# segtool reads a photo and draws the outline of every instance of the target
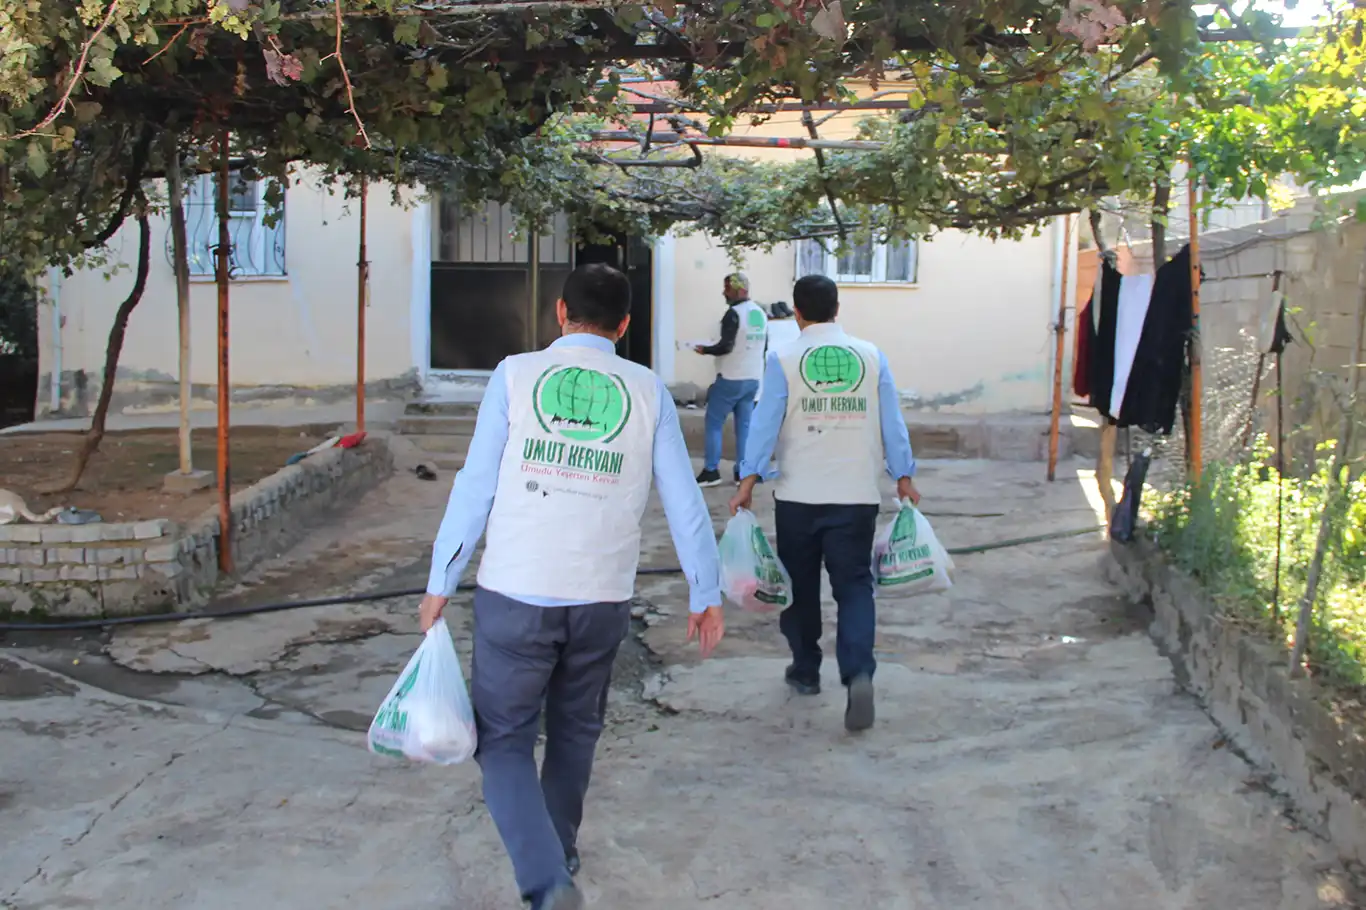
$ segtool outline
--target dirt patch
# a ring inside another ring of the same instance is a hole
[[[0,437],[0,473],[4,487],[24,496],[34,511],[69,505],[98,511],[106,522],[164,518],[183,523],[197,517],[216,503],[216,490],[210,489],[187,495],[165,492],[162,488],[164,476],[179,467],[177,435],[173,428],[115,433],[105,437],[74,492],[61,497],[39,495],[38,489],[60,481],[73,463],[84,435],[75,433],[24,434]],[[293,428],[245,427],[231,431],[230,456],[234,489],[241,490],[281,469],[290,455],[313,447],[322,437]],[[217,458],[216,429],[196,429],[192,435],[193,458],[196,468],[214,470]]]

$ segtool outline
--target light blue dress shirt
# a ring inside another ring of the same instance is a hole
[[[777,352],[769,351],[762,383],[763,393],[754,411],[747,441],[745,462],[741,466],[741,477],[758,475],[769,481],[781,472],[781,464],[776,471],[769,469],[786,414],[789,386]],[[915,477],[916,466],[906,424],[900,409],[900,395],[885,355],[879,352],[879,418],[885,463],[889,475],[894,478]]]
[[[504,450],[509,438],[508,400],[504,365],[498,365],[487,384],[464,465],[455,478],[442,523],[433,546],[432,565],[426,590],[432,594],[452,597],[486,527],[493,504]],[[697,483],[673,399],[662,380],[658,380],[660,406],[653,447],[654,482],[666,514],[681,566],[690,586],[690,609],[694,614],[721,603],[719,554],[710,514]],[[550,347],[589,347],[612,354],[616,347],[609,339],[589,334],[570,334],[555,341]],[[583,601],[525,597],[512,590],[495,592],[540,607],[577,605]]]

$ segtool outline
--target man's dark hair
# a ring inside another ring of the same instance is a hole
[[[808,323],[821,323],[830,322],[835,319],[839,309],[838,290],[835,282],[827,277],[819,275],[809,275],[799,279],[795,284],[793,290],[793,302],[799,315]]]
[[[606,332],[615,332],[631,310],[631,290],[629,281],[623,273],[602,262],[579,266],[566,279],[561,297],[565,301],[568,322]]]

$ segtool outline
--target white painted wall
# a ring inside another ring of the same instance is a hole
[[[355,381],[358,212],[356,201],[328,193],[305,173],[296,178],[286,193],[286,277],[240,279],[231,285],[230,320],[232,381],[235,386],[281,385],[308,386],[341,385]],[[419,271],[414,266],[413,212],[393,203],[391,186],[373,185],[369,192],[368,257],[371,263],[367,331],[367,379],[398,379],[413,369],[412,290]],[[60,303],[66,322],[61,334],[61,370],[86,370],[94,389],[102,369],[108,333],[116,309],[132,287],[138,240],[137,225],[130,220],[111,242],[111,268],[78,271],[61,283]],[[150,271],[145,295],[130,320],[120,362],[124,370],[152,381],[174,381],[178,374],[178,329],[174,275],[167,256],[168,218],[153,217]],[[211,278],[192,282],[192,379],[197,384],[216,383],[216,287]],[[51,330],[41,340],[41,374],[48,374],[56,361]]]
[[[1016,242],[994,242],[961,232],[948,232],[922,244],[917,286],[841,286],[841,322],[849,332],[877,343],[886,353],[899,386],[927,408],[964,413],[992,413],[1042,410],[1050,400],[1052,350],[1049,326],[1056,315],[1057,255],[1052,226],[1039,236]],[[707,340],[716,338],[725,306],[721,293],[722,278],[735,268],[725,251],[702,235],[678,238],[675,281],[676,325],[678,340]],[[790,299],[796,264],[793,248],[786,244],[769,253],[750,253],[740,264],[750,279],[753,299],[763,303]],[[682,350],[677,356],[675,379],[705,386],[715,377],[713,359]]]

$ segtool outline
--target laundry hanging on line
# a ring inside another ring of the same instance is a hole
[[[1102,262],[1092,301],[1079,318],[1078,365],[1074,373],[1074,389],[1087,391],[1091,406],[1120,428],[1137,427],[1148,432],[1170,435],[1175,423],[1177,407],[1189,366],[1187,344],[1191,329],[1190,251],[1188,245],[1153,275],[1123,276],[1106,257]],[[1083,344],[1089,348],[1088,371],[1082,376],[1080,350]],[[1094,332],[1083,340],[1082,333]]]

